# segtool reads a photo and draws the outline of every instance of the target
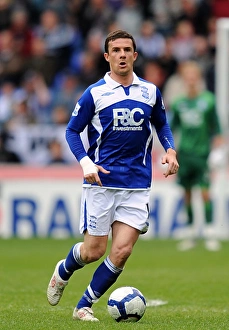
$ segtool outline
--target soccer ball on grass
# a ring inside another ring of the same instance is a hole
[[[121,287],[113,291],[110,296],[108,300],[107,309],[108,307],[108,312],[115,321],[119,322],[136,322],[140,320],[144,314],[146,309],[146,302],[145,298],[141,292],[137,289],[129,286],[124,286],[126,287]]]

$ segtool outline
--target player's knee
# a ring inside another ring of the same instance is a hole
[[[132,246],[127,246],[123,247],[120,251],[120,256],[124,259],[129,259],[127,258],[131,255],[132,251]]]
[[[105,252],[104,248],[100,247],[95,248],[97,249],[92,248],[94,249],[86,249],[84,253],[83,259],[84,259],[83,261],[88,264],[89,263],[95,262],[96,261],[100,259],[105,253]]]
[[[117,266],[121,266],[124,265],[127,259],[128,259],[132,252],[132,246],[125,246],[117,248],[112,251],[112,258],[115,262],[116,267]]]

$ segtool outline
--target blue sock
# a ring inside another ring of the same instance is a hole
[[[94,274],[91,282],[87,288],[83,296],[77,305],[77,309],[84,307],[91,307],[93,303],[97,301],[115,282],[120,274],[121,274],[122,270],[114,265],[110,260],[108,256],[96,270]]]
[[[59,266],[59,274],[62,279],[66,281],[67,280],[71,277],[74,271],[81,268],[85,265],[82,261],[80,257],[80,247],[82,243],[83,242],[79,243],[78,243],[73,246],[70,251],[64,262]]]

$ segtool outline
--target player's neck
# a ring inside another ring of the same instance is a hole
[[[126,75],[122,76],[123,75],[118,75],[113,72],[110,72],[110,77],[115,81],[119,83],[125,87],[130,86],[133,82],[133,72],[130,73]]]
[[[189,88],[187,91],[187,96],[190,98],[195,98],[199,95],[199,91],[195,88]]]

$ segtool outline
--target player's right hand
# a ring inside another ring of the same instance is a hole
[[[102,187],[102,183],[98,174],[98,173],[90,173],[85,175],[84,176],[85,180],[89,183],[92,184],[96,183],[100,186]],[[105,174],[109,174],[111,172],[109,171],[108,171],[101,166],[99,165],[95,165],[98,171],[99,172],[101,172]]]

